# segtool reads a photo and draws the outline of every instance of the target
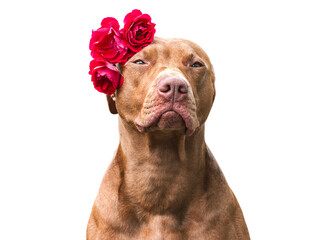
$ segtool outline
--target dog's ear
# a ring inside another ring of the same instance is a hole
[[[112,98],[111,96],[107,95],[107,98],[109,109],[112,114],[116,114],[118,113],[115,102]]]
[[[214,71],[212,68],[211,75],[211,80],[213,85],[213,89],[214,91],[212,103],[213,103],[216,95],[215,82],[215,76]]]
[[[107,98],[109,109],[112,114],[116,114],[118,113],[115,102],[111,96],[107,95]],[[122,73],[123,66],[121,64],[117,63],[115,66],[119,72],[121,75]]]
[[[116,67],[120,74],[122,75],[123,67],[123,65],[119,63],[116,63],[115,67]]]

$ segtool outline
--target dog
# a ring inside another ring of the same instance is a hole
[[[137,53],[124,64],[118,67],[124,79],[123,87],[119,88],[114,98],[107,96],[110,112],[119,115],[119,125],[120,143],[113,159],[103,179],[90,216],[87,228],[87,240],[103,240],[112,239],[121,240],[144,239],[161,240],[179,240],[194,239],[207,240],[211,239],[244,240],[250,239],[247,227],[240,207],[214,157],[207,146],[204,139],[205,123],[215,98],[215,77],[212,65],[206,53],[196,44],[188,40],[155,38],[152,43]]]

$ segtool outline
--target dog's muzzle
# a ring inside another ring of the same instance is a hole
[[[162,74],[164,73],[168,73],[168,69],[160,73],[149,90],[138,118],[136,119],[135,124],[140,132],[144,132],[152,128],[157,128],[161,130],[178,130],[184,129],[186,135],[191,135],[199,125],[199,123],[196,114],[196,106],[195,101],[191,87],[187,80],[180,74]]]

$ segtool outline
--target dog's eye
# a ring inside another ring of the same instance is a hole
[[[146,63],[140,59],[136,60],[132,63],[134,63],[140,65],[142,65]]]
[[[197,62],[194,63],[190,66],[193,68],[203,67],[205,65],[203,64],[202,63],[197,61]]]

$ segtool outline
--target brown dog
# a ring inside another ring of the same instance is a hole
[[[201,240],[212,239],[245,240],[250,239],[241,209],[233,193],[229,187],[216,161],[206,145],[204,138],[204,125],[215,97],[214,74],[209,58],[201,48],[189,41],[176,39],[167,40],[156,38],[154,42],[132,57],[121,69],[124,80],[123,86],[118,90],[115,101],[108,97],[111,112],[119,114],[120,143],[115,156],[101,183],[100,189],[92,210],[87,229],[87,240],[157,239],[176,240],[197,239]]]

